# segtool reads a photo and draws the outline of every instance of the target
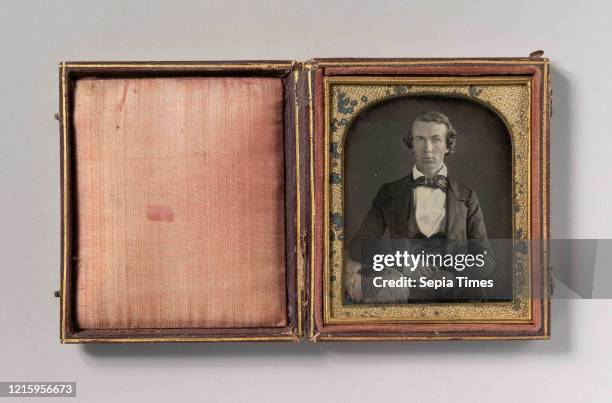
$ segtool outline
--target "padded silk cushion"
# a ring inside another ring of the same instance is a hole
[[[77,81],[74,96],[74,127],[76,167],[78,263],[76,277],[76,313],[78,326],[83,329],[280,327],[286,325],[284,170],[283,157],[283,89],[281,80],[274,78],[214,78],[81,79]]]

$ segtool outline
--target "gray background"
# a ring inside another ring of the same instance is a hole
[[[78,381],[78,401],[93,402],[126,401],[254,401],[258,402],[367,401],[542,401],[608,401],[612,390],[611,300],[553,300],[553,339],[546,342],[503,342],[280,345],[159,345],[91,346],[60,345],[58,341],[58,300],[52,297],[59,284],[59,143],[57,122],[51,118],[58,108],[57,63],[63,60],[173,60],[254,59],[356,56],[384,57],[401,56],[524,56],[541,47],[553,61],[554,111],[551,144],[551,199],[552,235],[558,238],[612,238],[610,151],[612,147],[609,98],[612,88],[612,57],[609,50],[611,3],[602,1],[420,1],[336,2],[315,0],[300,3],[239,1],[143,2],[60,1],[3,3],[0,27],[1,54],[0,189],[2,279],[0,283],[0,381]],[[601,269],[609,269],[609,259],[600,262]]]

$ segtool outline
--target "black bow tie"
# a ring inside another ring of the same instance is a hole
[[[445,176],[441,175],[437,175],[432,178],[428,178],[425,176],[421,176],[413,180],[413,187],[423,186],[430,187],[436,189],[440,189],[445,192],[447,192],[448,186],[448,180]]]

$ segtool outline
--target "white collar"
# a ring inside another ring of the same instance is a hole
[[[412,171],[413,177],[413,179],[416,179],[422,176],[426,176],[421,172],[420,172],[415,164]],[[442,166],[436,174],[437,175],[441,175],[447,177],[448,173],[448,171],[446,166],[443,162]]]

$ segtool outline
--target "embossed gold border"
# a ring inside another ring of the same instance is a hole
[[[265,63],[261,62],[255,63],[242,62],[228,63],[203,63],[195,62],[191,63],[179,62],[161,62],[157,63],[139,62],[128,63],[122,62],[66,62],[62,62],[63,68],[91,68],[98,69],[121,68],[138,70],[139,69],[203,69],[212,71],[226,69],[242,69],[246,70],[251,69],[256,70],[279,69],[291,69],[295,64],[295,62],[277,63]]]
[[[371,67],[407,66],[420,65],[427,65],[433,63],[437,65],[509,65],[536,65],[540,64],[544,65],[548,64],[548,60],[543,58],[542,59],[526,58],[425,58],[409,59],[400,58],[398,59],[382,59],[346,60],[335,60],[317,59],[317,66],[322,68],[333,67],[344,67],[348,66]]]
[[[308,141],[309,153],[308,157],[309,163],[309,171],[310,179],[309,183],[310,205],[311,209],[310,214],[310,253],[309,272],[310,276],[309,281],[310,281],[309,298],[310,303],[309,308],[309,328],[308,336],[310,340],[315,340],[315,274],[314,266],[316,253],[314,232],[317,214],[315,198],[315,179],[314,122],[314,93],[313,89],[314,69],[310,63],[306,63],[305,68],[307,76],[308,100]]]
[[[370,323],[521,323],[532,320],[531,301],[531,256],[514,255],[519,268],[515,273],[523,283],[512,302],[497,302],[466,304],[418,304],[344,305],[342,301],[343,240],[330,241],[330,212],[338,212],[343,215],[344,180],[343,169],[344,165],[343,156],[344,141],[350,122],[364,110],[376,103],[400,96],[432,94],[449,95],[473,100],[492,109],[505,123],[511,136],[513,169],[512,175],[513,191],[513,206],[518,205],[520,210],[513,212],[513,234],[530,234],[530,205],[531,185],[530,174],[531,108],[531,76],[452,77],[400,77],[340,76],[324,78],[324,207],[323,218],[324,250],[323,273],[323,311],[325,324]],[[331,86],[343,86],[343,93],[352,92],[355,100],[359,94],[371,94],[362,106],[358,103],[346,119],[348,123],[337,129],[333,139],[337,143],[341,161],[335,173],[341,177],[341,186],[330,187],[330,155],[331,121],[339,117],[337,104]],[[396,94],[392,89],[397,86],[405,86],[404,91]],[[340,281],[331,282],[332,276]]]
[[[69,256],[68,249],[69,245],[68,232],[69,197],[68,172],[68,149],[67,140],[68,136],[67,131],[67,84],[65,63],[60,63],[60,77],[61,81],[60,86],[61,112],[61,164],[62,170],[61,174],[62,178],[62,203],[61,246],[62,260],[60,297],[61,295],[60,332],[60,340],[65,343],[66,337],[65,333],[66,317],[67,281],[68,261]]]
[[[62,343],[69,344],[98,343],[152,343],[175,342],[232,342],[255,341],[264,341],[283,342],[281,341],[297,342],[301,339],[299,336],[292,334],[285,334],[276,336],[251,336],[229,337],[157,337],[145,338],[141,337],[135,338],[107,338],[103,337],[89,338],[70,338],[62,339]]]

